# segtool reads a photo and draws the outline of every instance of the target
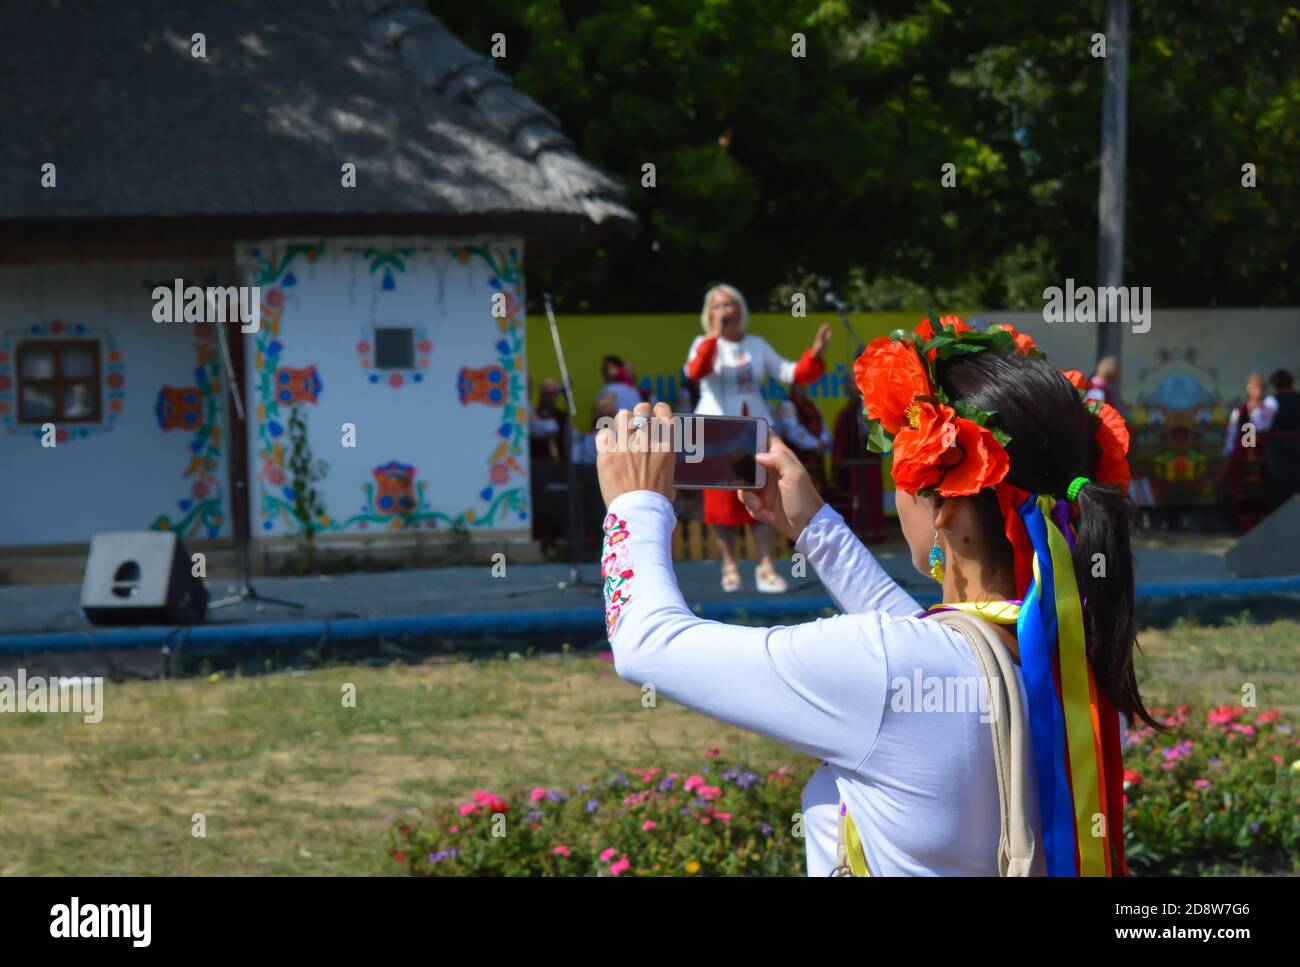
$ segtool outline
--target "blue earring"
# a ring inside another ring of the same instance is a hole
[[[944,575],[945,554],[939,544],[937,530],[934,536],[934,542],[929,554],[928,562],[931,576],[937,582],[942,583]]]

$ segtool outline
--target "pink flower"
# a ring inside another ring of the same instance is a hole
[[[1206,789],[1211,786],[1211,782],[1204,779],[1197,779],[1193,784],[1196,789]]]
[[[471,803],[463,803],[459,808],[459,812],[462,817],[472,815],[477,813],[479,807]]]
[[[600,859],[605,862],[609,862],[616,853],[617,851],[613,846],[603,851],[599,854]]]
[[[717,758],[721,753],[720,749],[715,746],[711,746],[705,750],[704,757],[710,759]]]
[[[453,825],[449,828],[449,832],[456,833],[460,830],[458,825]]]
[[[1267,724],[1273,722],[1278,718],[1279,714],[1278,710],[1274,709],[1270,709],[1260,713],[1257,717],[1257,722],[1261,724]]]
[[[532,789],[530,796],[530,800],[534,802],[544,799],[546,794],[545,790],[539,787]]]
[[[697,787],[705,785],[705,781],[701,775],[697,774],[693,774],[685,781],[684,790],[687,792],[691,792]]]
[[[1142,780],[1141,774],[1137,770],[1131,769],[1126,769],[1123,774],[1123,782],[1125,787],[1132,785],[1139,785]]]
[[[617,876],[629,869],[631,864],[625,857],[611,864],[610,869],[611,876]]]
[[[721,791],[720,787],[714,786],[701,785],[698,790],[698,795],[705,800],[712,800],[721,795]]]
[[[551,851],[554,854],[565,857],[569,857],[571,855],[568,847],[564,845],[558,845],[553,847]]]
[[[641,829],[644,831],[648,831],[656,827],[657,824],[651,820],[647,820],[642,824]]]
[[[1284,762],[1282,756],[1275,754],[1271,757],[1275,762],[1280,764]]]
[[[724,822],[729,822],[731,817],[731,813],[717,812],[713,814],[720,820]]]

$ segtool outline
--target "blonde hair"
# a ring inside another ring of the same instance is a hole
[[[739,306],[739,329],[743,334],[747,329],[749,318],[749,313],[746,301],[739,290],[729,284],[718,284],[709,289],[705,294],[701,317],[701,327],[707,336],[709,329],[709,309],[712,296],[718,292],[723,292],[736,301]]]

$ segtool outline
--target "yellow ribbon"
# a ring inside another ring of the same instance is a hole
[[[1068,542],[1051,517],[1056,500],[1050,496],[1038,496],[1038,504],[1045,522],[1054,579],[1054,589],[1058,626],[1058,646],[1062,700],[1074,806],[1081,876],[1106,876],[1107,870],[1104,842],[1110,831],[1103,828],[1102,836],[1093,835],[1092,830],[1097,816],[1104,816],[1100,801],[1098,769],[1091,703],[1091,690],[1080,599]],[[1034,573],[1039,578],[1036,559]]]
[[[847,846],[849,866],[854,877],[863,877],[871,875],[865,859],[865,850],[859,834],[851,817],[846,811],[845,841]],[[846,808],[841,802],[841,809]]]

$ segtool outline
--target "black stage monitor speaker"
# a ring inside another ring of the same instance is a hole
[[[1300,574],[1300,558],[1295,551],[1300,540],[1300,495],[1293,495],[1236,542],[1225,554],[1225,564],[1232,573],[1239,577],[1265,577]]]
[[[99,533],[92,540],[82,588],[81,607],[92,624],[115,625],[203,623],[209,596],[202,581],[192,575],[192,561],[176,533],[145,531]]]

